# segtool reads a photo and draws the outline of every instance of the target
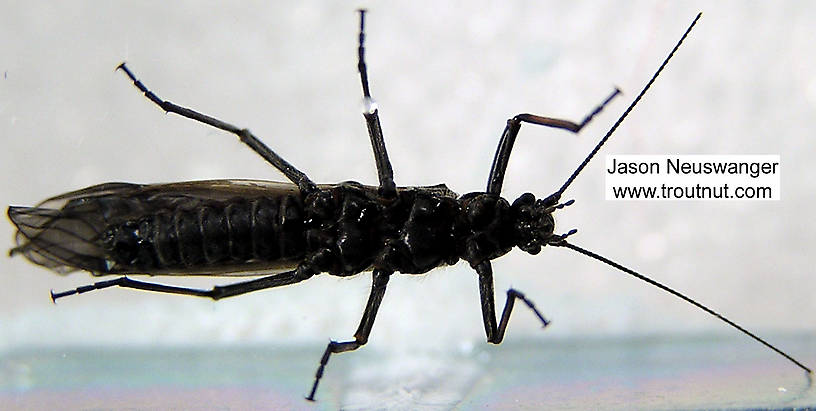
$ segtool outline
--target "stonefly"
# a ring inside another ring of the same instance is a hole
[[[811,374],[810,369],[787,354],[723,316],[675,290],[567,240],[576,230],[556,234],[553,214],[574,201],[560,202],[562,195],[645,94],[700,18],[699,13],[646,85],[602,139],[556,192],[540,199],[527,192],[511,203],[500,195],[511,152],[522,123],[564,129],[576,134],[620,92],[617,88],[580,123],[530,114],[519,114],[509,119],[496,151],[485,190],[459,196],[442,184],[424,187],[399,187],[395,185],[376,106],[371,96],[365,59],[365,10],[360,10],[358,65],[366,108],[363,112],[376,161],[379,186],[367,186],[354,182],[320,185],[271,150],[248,130],[162,99],[147,88],[123,62],[119,67],[148,99],[164,110],[232,133],[287,177],[290,183],[247,180],[216,180],[143,185],[123,183],[106,183],[53,197],[34,207],[10,206],[7,214],[17,228],[16,245],[10,252],[62,274],[83,269],[95,276],[123,276],[51,295],[53,299],[115,286],[150,291],[219,299],[301,282],[321,273],[345,277],[372,270],[373,284],[362,318],[352,340],[330,342],[323,353],[307,400],[313,400],[324,370],[332,354],[356,350],[367,342],[390,276],[395,273],[418,274],[465,259],[478,275],[482,315],[488,343],[501,344],[515,303],[518,299],[533,311],[545,327],[549,323],[525,294],[510,288],[500,319],[496,317],[491,261],[517,247],[535,256],[546,246],[567,248],[618,269],[674,295],[716,317],[778,353]],[[261,276],[253,279],[202,290],[135,280],[124,275],[164,275]]]

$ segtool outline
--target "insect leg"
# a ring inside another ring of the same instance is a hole
[[[177,294],[211,298],[215,300],[244,294],[249,292],[293,284],[307,279],[314,275],[313,271],[306,269],[299,268],[294,270],[256,279],[220,286],[215,286],[210,290],[206,290],[174,286],[134,280],[128,277],[121,277],[111,280],[103,281],[64,292],[56,293],[52,291],[51,295],[53,302],[58,298],[116,286],[121,287],[164,293]]]
[[[182,116],[234,134],[245,144],[280,171],[304,193],[309,193],[316,190],[316,185],[304,174],[273,151],[256,137],[247,129],[238,127],[215,118],[161,99],[146,87],[130,70],[125,63],[121,63],[117,68],[122,70],[132,81],[137,88],[151,101],[167,112],[174,113]]]
[[[364,26],[366,10],[359,10],[360,16],[360,26],[358,52],[358,70],[360,74],[364,97],[364,114],[374,154],[378,175],[380,185],[379,190],[381,195],[386,198],[393,198],[396,194],[396,187],[393,177],[393,170],[388,156],[380,123],[377,106],[370,94],[370,90],[368,80],[367,67],[365,61],[365,52],[364,43],[365,37]]]
[[[392,273],[379,270],[375,270],[372,275],[373,283],[371,293],[369,297],[360,323],[357,330],[354,335],[354,340],[348,341],[330,341],[320,361],[312,388],[306,399],[313,402],[318,385],[331,354],[355,350],[366,343],[370,333],[379,307],[384,295],[389,278]]]
[[[479,277],[479,287],[483,318],[487,341],[494,344],[498,344],[502,342],[516,298],[519,299],[527,305],[541,321],[545,328],[549,323],[537,309],[533,303],[520,292],[514,289],[507,290],[507,298],[499,324],[497,326],[495,311],[492,267],[488,260],[476,266],[476,270]]]
[[[487,193],[500,194],[506,170],[511,152],[522,123],[527,123],[567,130],[574,133],[578,133],[583,127],[591,121],[593,117],[600,113],[607,104],[615,97],[622,92],[616,87],[613,92],[578,124],[567,120],[540,116],[531,114],[520,114],[508,120],[502,135],[492,164],[487,187]]]

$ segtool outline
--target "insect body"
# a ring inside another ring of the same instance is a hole
[[[488,343],[501,343],[516,299],[526,304],[545,326],[549,323],[529,299],[517,290],[510,289],[501,316],[496,318],[491,261],[516,247],[535,255],[545,246],[566,247],[642,279],[707,311],[781,354],[809,372],[805,366],[744,329],[697,302],[634,271],[567,241],[575,229],[563,234],[556,233],[553,213],[573,202],[560,202],[561,195],[600,149],[654,81],[695,24],[695,20],[640,94],[559,190],[540,200],[528,192],[511,202],[500,195],[512,147],[523,122],[578,132],[619,93],[617,89],[579,123],[524,113],[509,119],[494,157],[486,190],[459,196],[443,185],[424,187],[396,187],[376,108],[371,99],[364,55],[364,12],[360,11],[359,71],[368,109],[364,114],[377,166],[379,186],[366,186],[353,182],[319,186],[244,129],[158,98],[123,64],[119,66],[145,96],[164,110],[231,132],[280,171],[292,182],[284,183],[244,180],[220,180],[147,185],[116,183],[104,184],[57,196],[35,207],[9,207],[8,215],[17,228],[17,245],[10,254],[21,254],[33,262],[61,273],[83,270],[98,276],[117,274],[266,276],[204,290],[139,281],[124,276],[52,295],[54,299],[113,286],[218,299],[296,283],[321,273],[345,277],[372,270],[373,286],[359,326],[351,341],[330,341],[321,359],[308,399],[312,400],[331,354],[354,350],[366,343],[391,273],[420,274],[464,259],[478,274],[483,320]]]
[[[445,186],[400,188],[394,198],[386,200],[372,187],[351,182],[321,187],[306,195],[290,184],[244,180],[218,180],[170,184],[142,185],[122,183],[99,185],[51,199],[34,208],[11,207],[8,213],[19,228],[18,237],[21,245],[12,251],[60,272],[86,270],[96,275],[154,273],[159,274],[254,274],[258,272],[299,267],[305,272],[347,276],[371,269],[381,269],[409,274],[423,273],[443,264],[452,264],[463,258],[468,260],[483,259],[485,253],[506,253],[520,236],[513,231],[511,210],[507,202],[495,197],[472,196],[460,199]],[[493,238],[495,245],[474,245],[482,236]]]

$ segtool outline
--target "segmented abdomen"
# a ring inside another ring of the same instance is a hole
[[[221,271],[217,267],[250,262],[271,262],[294,261],[303,257],[305,250],[303,231],[303,208],[299,197],[290,195],[207,202],[192,208],[177,207],[110,226],[102,233],[100,240],[105,251],[110,272],[151,272],[171,270],[208,271]]]

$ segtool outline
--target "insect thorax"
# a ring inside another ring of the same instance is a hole
[[[352,183],[345,183],[314,193],[305,199],[306,240],[309,256],[307,260],[316,270],[336,275],[350,275],[369,269],[379,269],[410,274],[421,274],[441,265],[454,264],[461,258],[475,266],[483,261],[497,258],[517,246],[528,252],[537,253],[552,235],[554,220],[541,200],[536,200],[531,193],[523,195],[511,205],[501,197],[485,193],[473,193],[457,198],[446,193],[418,188],[401,188],[394,199],[384,199],[374,191]]]
[[[454,263],[459,260],[458,234],[460,230],[460,207],[455,197],[422,188],[401,188],[394,199],[383,199],[376,191],[353,182],[349,182],[323,189],[305,198],[307,256],[306,261],[314,270],[342,276],[355,274],[370,269],[379,269],[413,274],[422,273],[441,265]]]

